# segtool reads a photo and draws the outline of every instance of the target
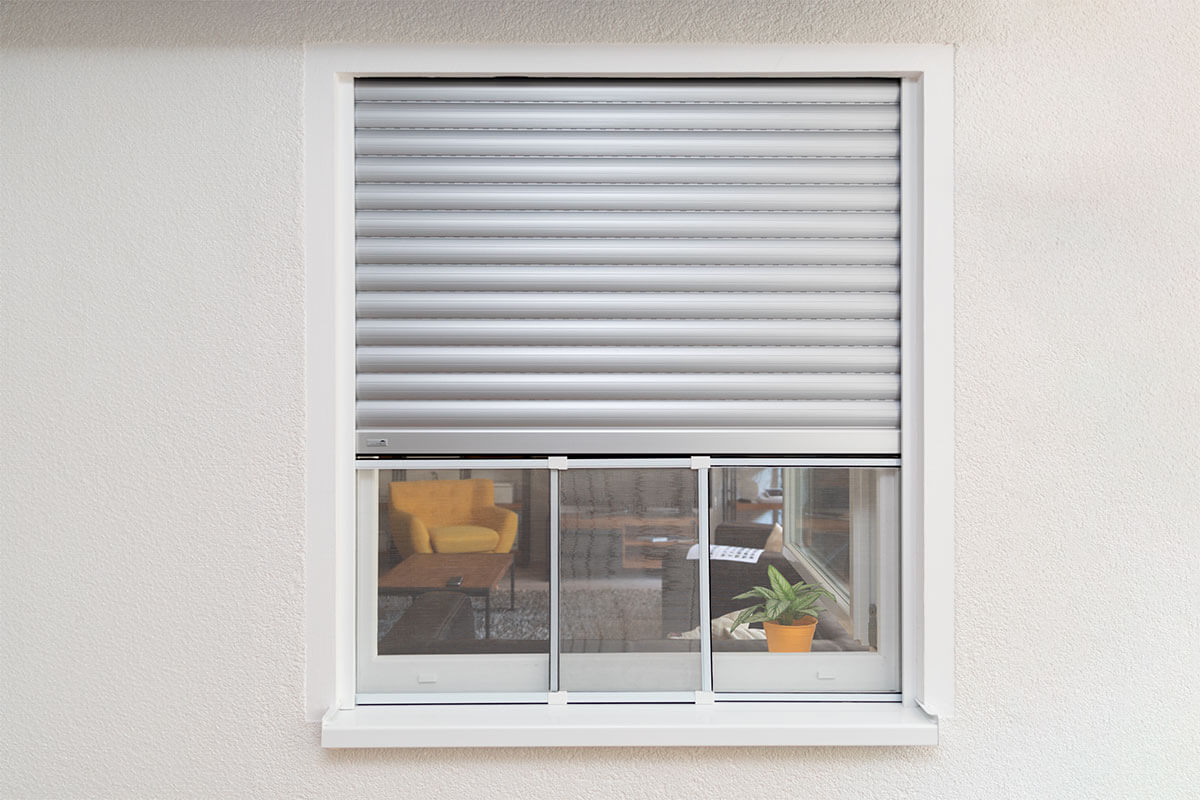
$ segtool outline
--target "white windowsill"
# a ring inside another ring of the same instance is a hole
[[[576,705],[368,706],[330,712],[322,722],[322,746],[332,748],[375,747],[436,747],[675,746],[808,746],[937,745],[939,723],[919,708],[888,703],[721,703],[710,705],[680,704]]]

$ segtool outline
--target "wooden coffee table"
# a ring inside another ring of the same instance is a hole
[[[430,591],[455,591],[471,596],[485,597],[485,638],[490,638],[490,592],[497,588],[506,571],[510,578],[510,610],[515,606],[515,577],[512,554],[483,553],[435,554],[413,554],[378,578],[379,594],[415,596]],[[456,577],[462,577],[462,585],[448,586],[446,581]]]
[[[663,560],[672,549],[682,545],[691,545],[699,542],[694,536],[681,536],[673,532],[651,533],[632,533],[627,530],[623,540],[622,567],[628,569],[661,569]]]

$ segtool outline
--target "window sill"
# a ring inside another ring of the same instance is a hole
[[[453,748],[458,747],[669,746],[837,746],[937,745],[938,721],[918,708],[878,703],[748,703],[686,704],[569,705],[371,706],[329,712],[322,723],[322,746],[330,748],[381,747]]]

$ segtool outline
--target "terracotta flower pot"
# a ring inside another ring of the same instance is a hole
[[[803,617],[803,622],[790,625],[785,625],[768,621],[763,623],[769,652],[810,652],[817,621],[815,617]]]

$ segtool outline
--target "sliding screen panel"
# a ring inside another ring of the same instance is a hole
[[[604,692],[635,693],[690,692],[700,689],[701,664],[697,612],[685,619],[679,613],[697,595],[698,561],[687,556],[698,540],[697,474],[687,468],[570,469],[560,473],[559,614],[560,635],[559,688],[569,692]]]
[[[781,467],[748,466],[713,468],[710,516],[711,546],[709,572],[714,691],[748,693],[809,692],[898,692],[898,624],[899,470],[891,467]],[[742,594],[759,590],[793,592],[800,582],[824,591],[812,617],[793,620],[814,623],[811,642],[803,652],[789,652],[762,621],[734,626],[742,610],[771,598],[738,598]],[[772,566],[791,589],[773,585],[769,572]]]
[[[359,695],[439,695],[458,693],[540,693],[543,700],[549,684],[550,597],[549,584],[549,472],[544,469],[369,469],[359,472]]]

